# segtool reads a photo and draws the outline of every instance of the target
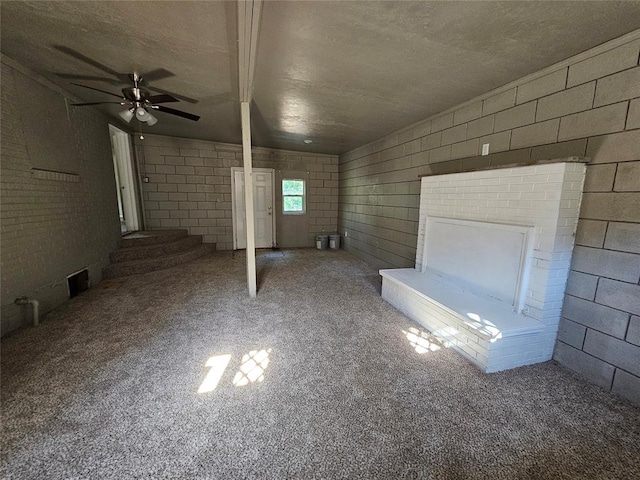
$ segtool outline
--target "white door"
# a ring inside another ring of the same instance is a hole
[[[118,207],[122,233],[130,232],[139,230],[140,226],[136,190],[135,186],[136,176],[132,156],[129,134],[109,124],[115,177],[117,191]]]
[[[255,248],[272,248],[275,244],[274,190],[275,171],[271,169],[253,169],[254,206]],[[244,172],[242,168],[233,168],[232,173],[234,244],[235,249],[246,249],[246,231],[244,181]]]

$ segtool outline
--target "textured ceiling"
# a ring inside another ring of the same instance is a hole
[[[166,105],[203,117],[196,122],[157,112],[158,123],[151,128],[142,123],[142,128],[153,133],[237,143],[241,142],[237,71],[237,5],[233,2],[163,2],[159,1],[111,2],[11,2],[1,1],[1,49],[4,54],[41,74],[87,102],[118,100],[103,94],[71,85],[75,82],[119,94],[123,85],[111,85],[105,82],[72,80],[58,77],[55,73],[101,76],[110,77],[105,72],[55,48],[62,45],[119,73],[145,73],[162,67],[176,76],[153,82],[150,85],[199,101],[195,103],[180,102]],[[116,114],[124,108],[117,105],[100,107],[114,117],[114,123],[127,127]],[[134,119],[131,125],[137,128],[138,122]]]
[[[327,2],[266,1],[263,6],[256,66],[252,120],[254,145],[329,153],[344,152],[509,82],[640,27],[640,9],[637,2]],[[153,82],[152,86],[195,99],[198,103],[181,102],[170,106],[202,116],[198,123],[160,113],[156,126],[142,128],[154,133],[236,143],[241,141],[239,116],[237,68],[237,6],[235,2],[1,2],[1,49],[6,55],[41,74],[86,101],[112,100],[100,93],[70,85],[71,80],[54,74],[105,76],[105,72],[56,47],[67,47],[119,73],[146,72],[163,67],[176,75]],[[95,80],[80,83],[116,93],[122,87]],[[120,124],[117,105],[101,107]],[[307,138],[314,140],[310,146],[302,142]]]

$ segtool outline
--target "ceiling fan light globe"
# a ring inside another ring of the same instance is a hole
[[[158,121],[156,117],[151,114],[152,113],[147,112],[147,118],[148,116],[147,123],[150,127],[151,126],[155,125]]]
[[[135,111],[136,118],[140,121],[145,122],[148,120],[149,116],[148,112],[142,107],[138,107]]]
[[[126,109],[120,112],[119,111],[119,115],[125,122],[130,123],[134,115],[134,113],[133,109]]]

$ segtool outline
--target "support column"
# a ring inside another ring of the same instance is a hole
[[[257,290],[256,281],[255,242],[254,209],[250,117],[250,106],[257,49],[258,34],[262,4],[262,0],[238,0],[238,51],[239,95],[241,111],[245,195],[245,214],[247,239],[246,244],[247,282],[250,297],[256,297]]]
[[[245,201],[245,211],[246,227],[245,229],[247,237],[246,242],[246,254],[247,284],[250,297],[256,297],[257,288],[256,283],[255,239],[254,206],[251,142],[250,117],[250,106],[248,102],[241,102],[241,113],[242,133]]]

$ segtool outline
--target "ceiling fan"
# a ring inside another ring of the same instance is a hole
[[[56,73],[59,77],[79,80],[100,81],[114,85],[133,84],[122,89],[122,95],[118,95],[108,91],[76,83],[71,84],[84,88],[96,91],[119,98],[121,101],[80,103],[72,105],[79,106],[84,106],[104,104],[118,104],[128,107],[119,114],[126,122],[130,122],[134,116],[139,120],[150,125],[157,123],[157,119],[150,112],[154,110],[179,116],[194,121],[198,121],[200,117],[196,115],[164,106],[159,104],[177,102],[181,100],[191,103],[198,103],[197,100],[158,88],[150,86],[147,82],[174,76],[174,74],[164,69],[157,69],[142,75],[136,73],[126,74],[119,73],[105,65],[63,45],[53,45],[56,49],[108,74],[110,77]],[[160,93],[151,95],[151,91]]]
[[[111,101],[81,103],[71,104],[75,106],[85,106],[105,104],[118,104],[128,107],[119,113],[120,117],[128,123],[131,121],[134,116],[140,121],[145,122],[150,126],[154,125],[159,120],[149,111],[154,110],[178,116],[195,121],[199,120],[200,116],[161,105],[163,103],[179,102],[179,100],[172,95],[167,93],[152,95],[148,89],[141,86],[145,78],[133,72],[129,77],[134,86],[122,88],[122,96],[103,90],[76,83],[71,83],[74,85],[103,93],[120,98],[119,102]]]

